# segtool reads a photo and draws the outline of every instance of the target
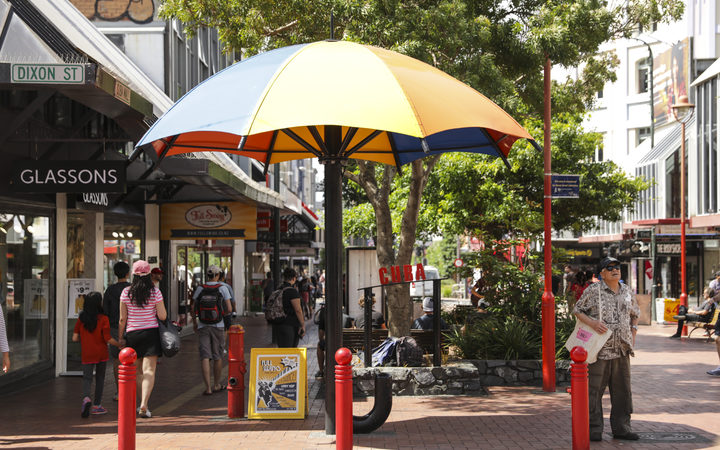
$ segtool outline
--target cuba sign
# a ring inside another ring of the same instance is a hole
[[[392,283],[398,283],[420,281],[426,280],[424,267],[421,263],[416,265],[407,265],[399,266],[401,265],[390,266],[390,268],[382,267],[379,270],[379,279],[381,284],[384,285]],[[413,268],[415,269],[413,274]]]

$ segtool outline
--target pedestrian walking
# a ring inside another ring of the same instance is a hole
[[[283,282],[279,289],[282,290],[282,305],[285,316],[281,322],[277,323],[272,323],[272,329],[274,338],[279,348],[284,348],[297,347],[300,338],[304,336],[305,332],[305,320],[302,309],[301,302],[301,295],[294,286],[297,280],[297,275],[294,269],[288,267],[282,272]]]
[[[578,319],[601,334],[608,332],[613,333],[598,354],[597,361],[588,365],[589,381],[589,429],[591,441],[601,441],[603,429],[602,396],[608,386],[611,394],[611,408],[610,421],[613,438],[625,440],[636,440],[640,437],[632,431],[630,417],[633,411],[631,384],[630,356],[634,356],[633,348],[637,331],[639,308],[635,297],[628,285],[620,282],[620,261],[611,257],[606,257],[600,262],[599,271],[602,279],[587,287],[576,304],[573,311]],[[600,308],[602,308],[602,320],[597,319]]]
[[[103,298],[103,310],[109,320],[111,338],[119,341],[120,337],[119,333],[120,297],[124,289],[130,285],[128,279],[130,272],[130,267],[125,261],[119,261],[113,267],[114,274],[117,278],[117,282],[109,286],[105,291]],[[118,392],[119,388],[118,379],[119,355],[119,347],[110,344],[109,349],[109,353],[111,361],[116,388],[116,392],[113,397],[114,402],[118,400]]]
[[[158,356],[161,355],[160,339],[158,327],[158,320],[164,321],[168,317],[159,288],[155,287],[150,275],[151,269],[147,261],[139,260],[133,264],[132,271],[134,277],[131,285],[122,291],[119,323],[120,341],[121,346],[128,346],[134,349],[137,355],[136,366],[138,374],[137,381],[141,386],[141,396],[140,405],[137,411],[140,418],[151,418],[151,412],[148,407],[149,399],[153,389]]]
[[[106,365],[109,358],[108,344],[119,347],[119,342],[111,336],[108,316],[103,313],[102,303],[103,297],[99,292],[93,291],[84,296],[83,308],[79,315],[73,331],[72,342],[80,342],[81,350],[81,360],[83,372],[81,417],[86,418],[91,414],[96,415],[108,413],[101,403],[103,394]],[[95,394],[93,399],[90,398],[93,376],[95,371]]]
[[[216,265],[210,265],[207,270],[206,283],[197,287],[193,295],[193,308],[192,312],[193,328],[198,336],[199,353],[203,378],[205,385],[204,395],[209,395],[226,389],[226,385],[222,381],[222,365],[225,348],[225,328],[224,317],[230,315],[232,310],[231,295],[227,287],[219,282],[222,270]],[[211,359],[214,384],[211,384]]]

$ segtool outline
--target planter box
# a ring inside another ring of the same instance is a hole
[[[353,369],[354,395],[369,396],[374,394],[374,378],[376,373],[388,373],[393,379],[393,395],[486,395],[485,386],[542,386],[542,362],[538,360],[462,360],[439,367],[387,367],[357,368]],[[556,385],[569,385],[570,377],[569,371],[570,360],[556,361]]]

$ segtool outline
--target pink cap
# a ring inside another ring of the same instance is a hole
[[[147,261],[139,260],[134,263],[132,267],[132,271],[133,275],[144,276],[148,275],[151,271],[150,265]]]

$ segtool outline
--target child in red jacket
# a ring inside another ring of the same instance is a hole
[[[73,342],[81,341],[81,359],[83,371],[83,379],[81,417],[87,418],[91,413],[95,415],[108,413],[101,405],[106,367],[109,356],[107,343],[120,347],[118,341],[111,337],[108,317],[103,313],[102,304],[102,295],[94,290],[85,296],[83,308],[75,325],[72,338]],[[93,371],[95,371],[95,392],[94,403],[89,397],[92,384]]]

